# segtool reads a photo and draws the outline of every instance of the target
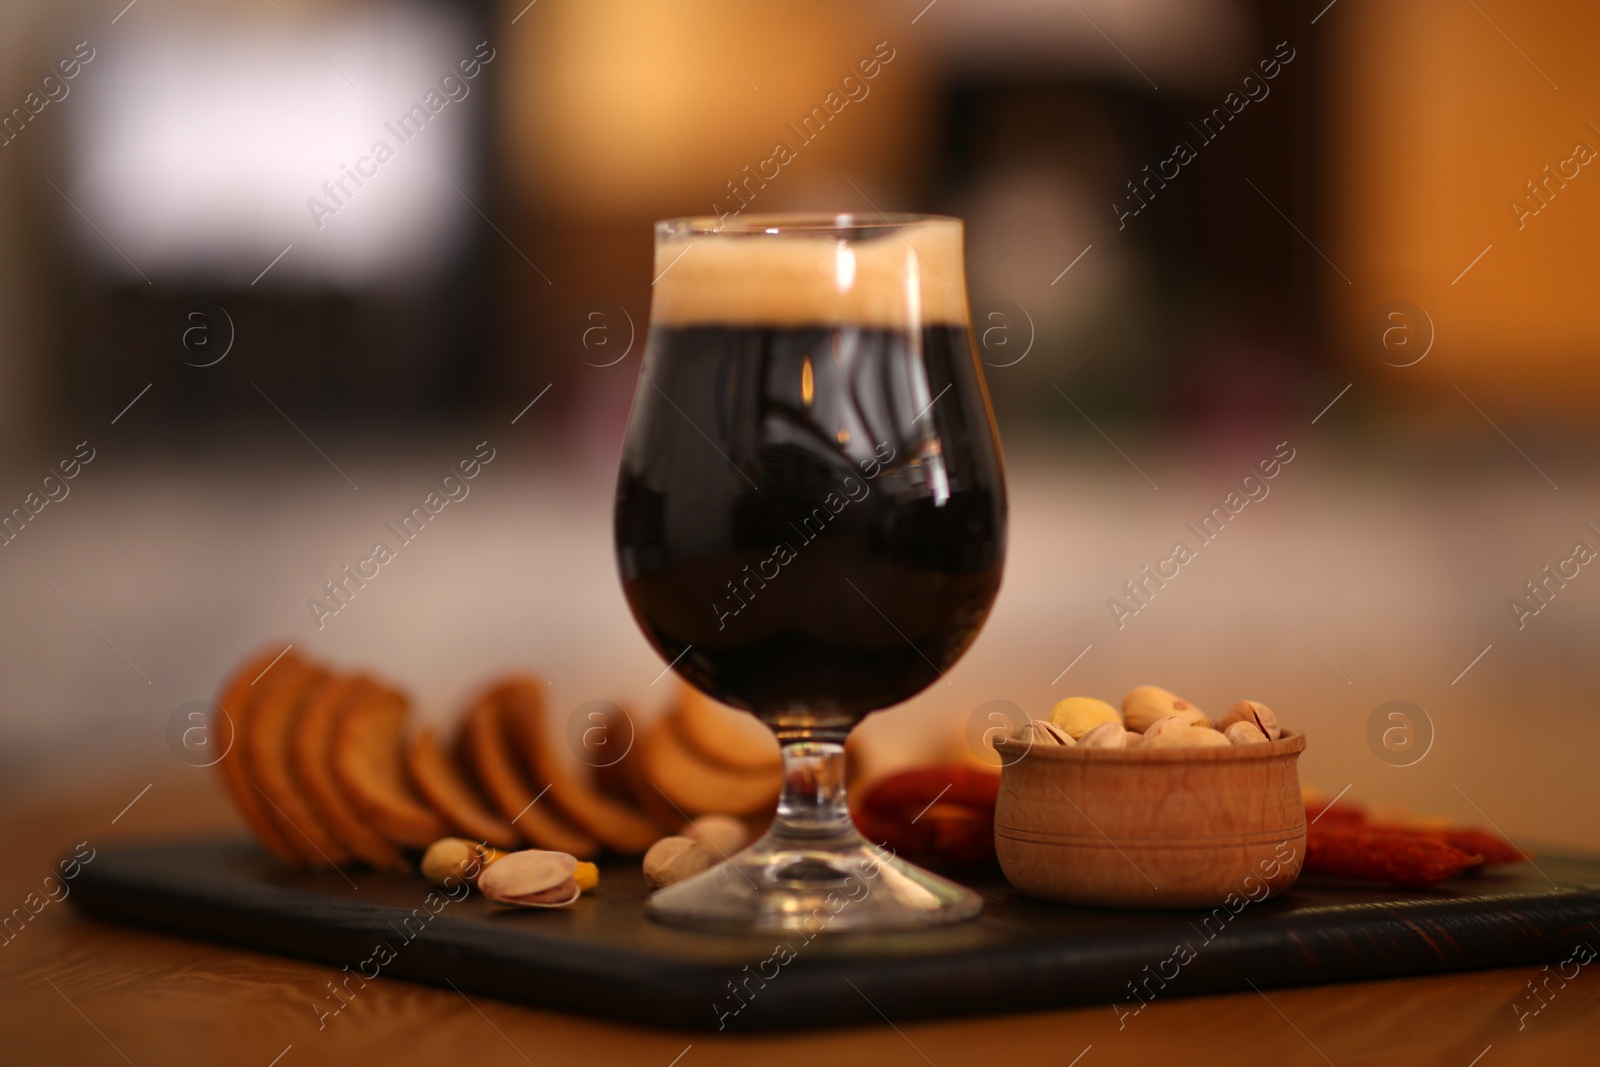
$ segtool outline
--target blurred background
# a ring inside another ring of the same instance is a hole
[[[1497,826],[1517,839],[1600,847],[1587,768],[1595,747],[1600,529],[1600,308],[1594,252],[1600,233],[1600,71],[1587,55],[1600,15],[1591,3],[1196,0],[605,0],[209,0],[11,0],[0,12],[0,795],[16,806],[92,780],[196,782],[166,743],[174,709],[210,695],[237,659],[273,642],[386,673],[411,688],[425,717],[447,719],[492,672],[539,668],[561,709],[606,697],[650,716],[673,695],[620,597],[610,547],[610,493],[650,305],[653,219],[751,210],[936,211],[965,217],[974,325],[1008,455],[1013,523],[1007,582],[988,628],[947,684],[869,722],[862,732],[885,763],[966,755],[966,724],[992,699],[1044,714],[1055,699],[1159,682],[1212,709],[1252,696],[1312,736],[1302,777],[1353,799]],[[309,606],[461,461],[494,457],[421,536],[329,618]],[[1274,453],[1293,457],[1167,584],[1126,590]],[[1410,701],[1405,736],[1384,733],[1391,700]]]

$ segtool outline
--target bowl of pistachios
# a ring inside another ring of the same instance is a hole
[[[1119,708],[1094,697],[1070,697],[1056,704],[1049,720],[1034,720],[996,744],[1003,762],[995,817],[995,849],[1005,877],[1020,891],[1043,900],[1089,906],[1137,908],[1233,907],[1279,894],[1296,880],[1305,856],[1305,816],[1296,763],[1307,742],[1303,734],[1282,728],[1274,711],[1259,701],[1241,700],[1216,720],[1166,689],[1144,684],[1128,692]]]

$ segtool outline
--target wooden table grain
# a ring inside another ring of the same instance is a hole
[[[1109,1006],[1007,1016],[896,1024],[759,1037],[692,1034],[627,1027],[381,978],[366,985],[339,1014],[321,1019],[313,1006],[337,972],[330,967],[94,922],[77,915],[69,901],[46,903],[26,922],[10,921],[0,948],[0,1062],[31,1065],[208,1064],[284,1067],[336,1064],[609,1065],[705,1067],[715,1064],[931,1065],[950,1067],[1025,1064],[1095,1067],[1112,1064],[1435,1065],[1573,1064],[1591,1062],[1600,1027],[1600,978],[1590,965],[1563,983],[1551,971],[1523,968],[1157,1001],[1122,1025]],[[73,846],[219,829],[236,823],[210,776],[185,767],[151,778],[115,767],[73,777],[99,784],[63,794],[42,786],[6,791],[0,823],[7,861],[0,868],[0,899],[6,909],[40,907],[44,878]]]

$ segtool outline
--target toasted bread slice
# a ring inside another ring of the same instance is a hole
[[[782,784],[782,768],[760,771],[737,771],[705,761],[684,739],[680,730],[678,713],[668,716],[652,730],[644,744],[642,771],[649,785],[655,787],[682,816],[691,817],[702,814],[719,813],[743,816],[755,814],[776,803]]]
[[[605,758],[602,762],[590,764],[595,787],[604,794],[622,802],[636,805],[633,790],[628,778],[626,764],[630,757],[635,757],[642,738],[632,717],[624,709],[618,708],[613,712],[602,713],[598,718],[590,717],[595,727],[606,740]],[[621,756],[613,755],[612,741],[623,750]]]
[[[290,840],[309,848],[319,863],[338,867],[351,861],[352,855],[320,819],[309,797],[297,781],[291,767],[291,747],[304,708],[331,680],[326,670],[299,661],[285,671],[276,671],[260,683],[256,703],[245,732],[245,754],[254,785],[267,802],[268,814]]]
[[[502,706],[502,728],[516,740],[526,770],[531,774],[535,789],[547,788],[555,803],[576,825],[614,851],[626,854],[643,854],[661,835],[655,824],[637,809],[599,793],[568,770],[548,744],[544,729],[544,699],[542,685],[532,678],[516,678],[501,684],[496,691]]]
[[[753,715],[718,703],[685,683],[681,687],[677,715],[677,725],[683,740],[707,761],[738,771],[775,771],[781,767],[781,755],[776,736],[764,723]]]
[[[686,821],[649,783],[643,772],[643,748],[648,729],[619,708],[620,714],[630,720],[624,726],[616,715],[608,715],[603,725],[608,737],[628,738],[628,746],[623,755],[614,761],[594,768],[595,785],[605,795],[639,809],[657,829],[660,836],[678,834]]]
[[[281,673],[288,674],[299,665],[298,657],[274,647],[251,657],[244,662],[225,686],[219,698],[219,708],[231,725],[232,745],[217,764],[225,787],[236,809],[258,841],[280,860],[297,866],[306,864],[308,851],[303,842],[297,847],[269,814],[266,801],[254,786],[246,755],[248,727],[259,690],[258,684]],[[211,732],[221,736],[220,724],[213,722]]]
[[[365,822],[337,786],[332,767],[333,739],[340,718],[345,710],[362,697],[363,688],[374,685],[368,678],[341,676],[332,679],[315,693],[302,712],[291,742],[290,759],[296,777],[312,806],[328,829],[354,856],[377,869],[404,870],[408,867],[397,847]]]
[[[512,825],[489,808],[473,786],[444,752],[431,728],[424,726],[415,730],[407,750],[408,768],[418,789],[455,832],[500,849],[516,849],[522,844],[522,837]]]
[[[513,756],[516,742],[503,727],[502,705],[497,695],[491,692],[481,697],[469,712],[462,729],[461,749],[484,791],[501,813],[527,840],[541,848],[565,852],[581,858],[590,858],[599,851],[598,842],[569,824],[558,812],[553,803],[545,804],[530,785]]]
[[[663,835],[680,835],[686,825],[694,816],[675,805],[652,781],[646,768],[644,752],[653,733],[666,728],[664,721],[659,721],[641,735],[636,749],[623,763],[632,795],[640,806],[661,830]]]
[[[403,696],[391,690],[376,686],[368,688],[340,716],[334,735],[332,768],[335,780],[355,811],[388,840],[402,847],[423,849],[448,831],[444,821],[418,795],[408,777],[405,760],[405,729],[409,708]]]

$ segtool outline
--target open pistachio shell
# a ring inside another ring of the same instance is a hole
[[[537,907],[557,907],[572,903],[581,892],[575,877],[578,862],[571,854],[542,850],[526,850],[503,856],[480,875],[477,886],[486,898],[497,903]]]

